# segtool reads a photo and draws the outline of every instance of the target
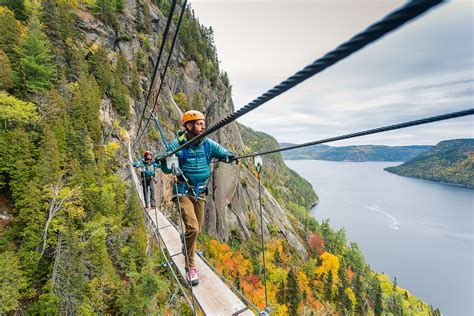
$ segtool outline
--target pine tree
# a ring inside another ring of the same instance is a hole
[[[349,286],[347,278],[346,267],[346,266],[343,260],[341,260],[341,263],[339,267],[338,274],[340,282],[339,286],[338,284],[338,289],[336,301],[338,304],[339,308],[342,312],[349,311],[352,309],[352,303],[348,296],[346,295],[345,291]]]
[[[116,10],[117,9],[116,5],[115,0],[97,0],[96,5],[94,11],[96,16],[98,16],[101,20],[115,28],[118,26],[117,20],[115,16]]]
[[[364,295],[364,287],[361,278],[360,273],[357,273],[356,278],[354,284],[354,290],[356,298],[356,312],[362,314],[365,312],[363,303]]]
[[[21,290],[26,287],[26,282],[23,273],[20,269],[20,263],[18,258],[14,252],[10,251],[5,251],[0,256],[0,275],[2,276],[0,279],[0,314],[5,315],[10,312],[13,314],[20,307]]]
[[[20,27],[19,23],[16,19],[12,11],[5,7],[0,7],[0,48],[7,54],[10,59],[10,61],[14,66],[18,60],[17,50],[19,46],[21,35]]]
[[[239,291],[241,290],[241,286],[240,275],[239,271],[237,271],[236,277],[234,282],[235,286]]]
[[[46,185],[52,184],[58,181],[60,177],[60,159],[59,148],[58,143],[54,134],[49,125],[47,124],[44,129],[44,136],[41,144],[40,155],[37,167],[40,181],[41,184]]]
[[[32,17],[30,20],[27,36],[19,51],[20,53],[20,64],[24,73],[27,92],[43,92],[49,89],[56,77],[56,68],[50,53],[51,47],[48,39],[41,29],[41,23],[36,17]]]
[[[326,278],[326,280],[324,288],[324,296],[326,301],[331,302],[332,300],[332,279],[333,281],[332,273],[330,272],[328,272]]]
[[[285,282],[282,280],[280,283],[278,291],[276,294],[276,296],[277,302],[281,305],[285,304],[286,303],[285,290]]]
[[[118,0],[114,1],[116,2],[116,10],[119,12],[123,12],[123,11],[125,8],[125,0]]]
[[[117,74],[114,79],[114,84],[111,91],[110,96],[113,104],[117,111],[121,116],[126,118],[129,116],[130,108],[130,103],[127,89],[121,81]]]
[[[15,16],[16,19],[21,21],[26,22],[28,18],[28,15],[26,9],[24,0],[0,0],[0,6],[3,6],[7,7],[14,12]]]
[[[375,288],[375,295],[374,310],[375,316],[379,316],[382,315],[383,311],[383,304],[382,291],[380,283],[377,281],[378,284],[377,285]]]
[[[151,33],[151,19],[148,5],[146,1],[140,0],[142,1],[137,1],[136,11],[136,15],[135,18],[137,31],[149,34]]]
[[[287,276],[287,288],[286,301],[288,304],[289,311],[291,315],[297,315],[298,313],[298,308],[301,301],[301,294],[297,283],[297,279],[295,273],[291,268]]]
[[[45,26],[44,30],[51,42],[55,57],[55,60],[58,65],[58,76],[60,80],[63,76],[69,81],[76,81],[81,73],[87,70],[87,62],[83,57],[85,54],[77,43],[83,39],[83,34],[78,31],[76,24],[77,17],[75,13],[76,8],[72,2],[51,0],[42,0],[41,20]]]
[[[274,253],[273,264],[276,266],[281,266],[282,262],[280,254],[280,252],[277,247]]]
[[[11,89],[13,85],[12,74],[11,64],[9,59],[5,52],[1,49],[0,50],[0,91],[3,90],[7,91]]]
[[[92,57],[90,62],[91,66],[90,69],[91,73],[93,73],[100,88],[102,93],[106,93],[109,94],[113,88],[114,84],[114,76],[112,72],[112,68],[109,61],[108,57],[107,52],[103,47],[99,47]]]

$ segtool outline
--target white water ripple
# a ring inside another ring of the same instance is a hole
[[[390,226],[391,229],[398,230],[399,228],[399,223],[397,219],[395,217],[381,209],[377,206],[376,205],[372,206],[368,205],[370,206],[366,206],[367,209],[380,213],[384,215],[389,218],[392,222]]]

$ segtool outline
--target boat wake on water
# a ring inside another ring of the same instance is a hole
[[[384,211],[377,206],[376,205],[372,206],[369,206],[371,205],[365,207],[368,209],[384,215],[390,219],[392,223],[390,224],[390,228],[396,230],[400,229],[399,228],[399,223],[397,219],[395,217],[388,213]]]

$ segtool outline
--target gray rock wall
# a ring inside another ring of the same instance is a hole
[[[286,213],[268,191],[263,188],[262,194],[266,202],[263,208],[264,226],[260,228],[258,196],[258,181],[254,175],[242,165],[218,163],[213,166],[213,175],[210,181],[211,193],[208,197],[204,228],[210,234],[224,241],[229,239],[233,230],[239,232],[246,240],[253,234],[260,234],[262,228],[268,237],[270,227],[277,227],[279,235],[285,239],[304,257],[308,256],[305,249]],[[183,111],[173,100],[173,95],[182,91],[187,97],[190,105],[193,101],[198,92],[203,98],[208,127],[212,125],[234,111],[234,106],[224,84],[219,78],[214,86],[202,76],[195,62],[186,60],[183,53],[175,48],[164,86],[159,99],[157,111],[168,141],[173,138]],[[92,48],[98,45],[105,47],[109,52],[109,58],[113,64],[118,54],[124,55],[130,63],[134,62],[141,43],[134,26],[137,7],[136,1],[128,0],[123,14],[118,17],[123,32],[127,34],[128,40],[119,39],[116,31],[87,12],[81,11],[77,12],[79,28],[84,32],[84,48]],[[127,177],[127,161],[125,152],[129,142],[134,143],[140,117],[152,74],[153,64],[150,64],[150,73],[141,74],[141,85],[144,91],[144,97],[137,99],[131,99],[131,115],[126,124],[127,134],[119,137],[107,132],[106,141],[114,139],[122,145],[123,166],[120,171],[123,177]],[[243,142],[236,123],[231,123],[209,137],[238,153],[243,152]],[[160,48],[156,46],[156,40],[165,27],[166,19],[157,7],[149,3],[152,21],[151,48],[150,59],[154,62]],[[172,213],[171,191],[172,177],[161,173],[158,175],[157,192],[157,201],[164,211]],[[105,130],[114,130],[111,126],[115,120],[121,119],[111,106],[109,100],[104,99],[101,109],[101,117]],[[137,147],[151,149],[159,153],[165,150],[160,140],[152,140],[146,134]],[[256,227],[251,227],[250,218],[253,214],[257,219]],[[159,85],[158,75],[155,87]],[[155,128],[153,122],[149,128]],[[140,155],[136,149],[136,157]]]

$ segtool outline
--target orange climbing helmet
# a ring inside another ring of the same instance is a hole
[[[145,151],[144,152],[143,156],[145,159],[147,155],[149,155],[153,156],[152,152],[147,150]]]
[[[182,124],[184,125],[188,122],[198,120],[205,120],[205,118],[204,114],[198,111],[194,110],[191,110],[184,113],[182,119]]]

